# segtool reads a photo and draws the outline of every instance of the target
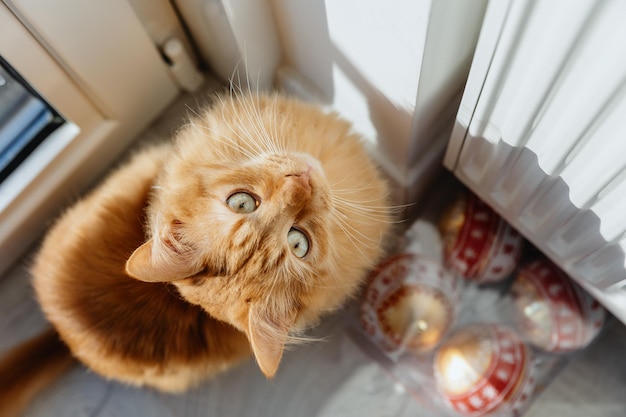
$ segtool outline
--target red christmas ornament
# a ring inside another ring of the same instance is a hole
[[[431,350],[435,347],[453,323],[455,310],[456,278],[437,263],[413,253],[404,253],[391,258],[379,266],[372,274],[361,308],[361,323],[367,334],[390,356],[398,356],[406,351],[419,353]]]
[[[562,271],[549,260],[543,258],[529,263],[520,269],[512,287],[512,292],[515,303],[515,310],[522,333],[532,344],[546,351],[553,352],[568,352],[585,347],[596,337],[603,325],[606,313],[600,304],[575,283]]]
[[[438,349],[434,362],[434,372],[438,390],[449,407],[461,414],[468,416],[482,416],[496,414],[500,417],[507,416],[518,416],[527,404],[535,385],[535,368],[531,351],[514,331],[505,326],[497,324],[482,324],[469,326],[457,331]]]
[[[447,266],[464,277],[482,283],[490,283],[497,282],[509,276],[516,266],[520,257],[524,241],[521,235],[507,223],[494,211],[487,205],[475,196],[468,193],[449,206],[439,222],[439,226],[444,242],[444,254]]]

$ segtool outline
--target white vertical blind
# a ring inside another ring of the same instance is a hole
[[[490,1],[465,92],[445,159],[445,165],[498,211],[573,277],[604,294],[617,294],[626,279],[625,253],[626,249],[626,24],[626,2],[619,0],[554,0],[548,1]],[[626,306],[616,308],[626,318]]]

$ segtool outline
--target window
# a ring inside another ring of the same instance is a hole
[[[21,76],[0,56],[0,182],[4,180],[46,137],[64,123],[63,118],[31,88]]]
[[[36,134],[32,143],[13,153],[0,187],[0,273],[10,267],[42,232],[63,206],[75,199],[79,192],[92,183],[128,145],[136,135],[174,99],[179,92],[157,48],[128,2],[86,2],[79,0],[60,0],[53,2],[22,0],[1,0],[0,5],[0,54],[3,60],[3,79],[18,91],[31,93],[50,114],[39,121],[66,120],[54,129],[49,125],[46,140]]]

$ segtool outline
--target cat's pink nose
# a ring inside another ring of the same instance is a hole
[[[310,171],[313,169],[309,165],[308,170],[293,174],[288,174],[287,177],[290,177],[296,181],[309,191],[311,188],[311,184],[310,179],[311,181]]]

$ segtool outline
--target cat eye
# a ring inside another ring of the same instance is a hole
[[[288,233],[288,243],[292,252],[299,258],[302,258],[306,256],[309,250],[309,240],[306,234],[299,230],[294,228],[291,228]]]
[[[242,214],[251,213],[256,210],[260,203],[254,196],[246,192],[235,192],[227,198],[226,203],[233,212]]]

